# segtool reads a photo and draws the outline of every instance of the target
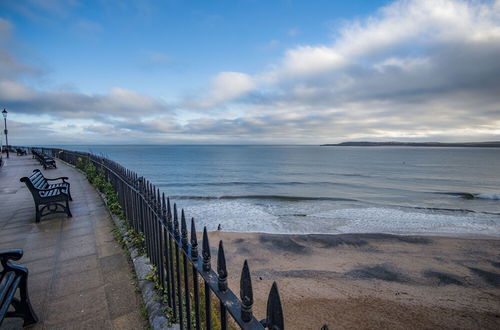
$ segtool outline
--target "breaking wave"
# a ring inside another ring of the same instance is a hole
[[[492,193],[491,194],[479,193],[480,194],[475,193],[463,192],[439,192],[436,194],[442,194],[446,195],[457,196],[466,199],[483,199],[496,200],[500,200],[500,194],[496,194]]]
[[[172,199],[185,200],[235,200],[242,199],[265,200],[292,201],[358,201],[354,199],[343,198],[325,197],[316,197],[298,196],[276,195],[234,195],[212,196],[181,196],[171,196]]]

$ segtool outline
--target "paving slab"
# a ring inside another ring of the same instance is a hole
[[[44,169],[30,156],[11,156],[0,170],[0,250],[19,248],[24,250],[24,256],[18,263],[29,268],[28,288],[33,307],[40,320],[32,329],[144,329],[148,327],[147,321],[140,316],[140,310],[142,301],[137,289],[129,260],[123,249],[115,240],[112,233],[113,223],[104,203],[95,190],[81,173],[72,167],[56,160],[58,169]],[[35,211],[33,199],[25,184],[19,181],[21,177],[29,175],[34,169],[39,169],[49,178],[65,176],[69,177],[73,199],[69,204],[74,217],[69,218],[64,214],[56,214],[42,218],[41,223],[35,223]],[[18,319],[6,319],[0,329],[22,329],[22,321]]]

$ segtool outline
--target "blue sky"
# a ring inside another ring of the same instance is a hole
[[[122,1],[25,1],[5,3],[4,17],[15,26],[15,36],[29,48],[30,54],[19,54],[38,66],[47,68],[52,84],[69,84],[82,92],[91,93],[104,92],[117,85],[127,89],[159,97],[174,98],[183,93],[202,88],[210,76],[221,71],[257,72],[277,58],[283,50],[304,43],[317,43],[333,38],[334,26],[343,20],[366,14],[377,8],[383,1],[350,1],[344,4],[333,1],[315,1],[314,5],[307,1],[124,1],[125,5],[119,5]],[[44,2],[51,5],[35,5]]]
[[[384,1],[132,1],[22,0],[0,1],[0,102],[10,113],[12,141],[28,143],[323,143],[350,140],[500,140],[499,84],[496,78],[500,72],[500,1],[420,0]]]

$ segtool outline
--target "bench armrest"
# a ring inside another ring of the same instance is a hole
[[[28,269],[25,267],[16,264],[12,264],[9,260],[20,260],[23,255],[23,250],[19,249],[14,249],[10,250],[0,251],[0,262],[3,267],[2,273],[10,271],[14,271],[18,276],[22,276],[26,277],[28,274]]]
[[[68,177],[60,177],[58,178],[54,178],[52,179],[46,178],[47,181],[50,181],[61,180],[65,183],[69,183],[65,181],[68,180]]]
[[[12,250],[8,250],[0,251],[0,259],[2,260],[6,259],[7,260],[18,260],[22,258],[23,254],[23,250],[19,249],[10,249]]]

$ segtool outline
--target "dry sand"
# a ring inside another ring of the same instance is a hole
[[[286,329],[319,329],[325,322],[332,329],[500,329],[500,239],[456,238],[425,236],[397,236],[382,234],[308,235],[280,235],[249,233],[211,232],[209,236],[215,260],[217,255],[215,248],[222,238],[224,244],[228,266],[230,287],[237,295],[239,291],[239,279],[244,259],[248,260],[252,276],[254,292],[254,313],[258,319],[264,318],[267,296],[273,280],[277,282],[283,304]]]

